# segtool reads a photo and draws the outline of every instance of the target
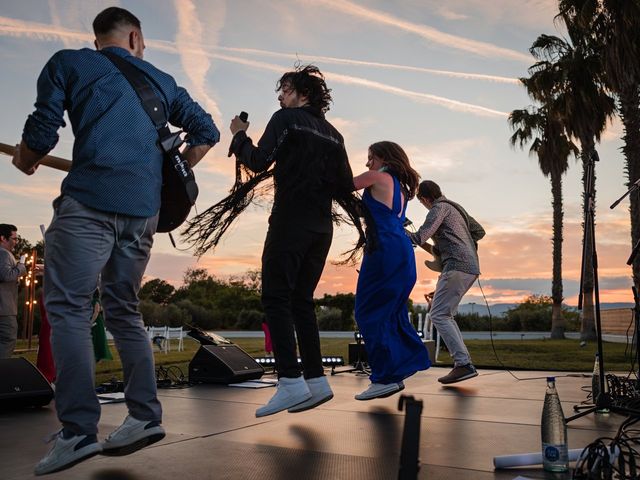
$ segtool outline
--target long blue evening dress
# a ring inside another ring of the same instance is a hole
[[[429,368],[431,363],[426,349],[408,317],[407,301],[416,281],[416,270],[414,250],[410,241],[404,231],[406,204],[402,207],[400,182],[394,177],[393,209],[374,199],[367,188],[363,195],[363,201],[374,219],[377,238],[377,248],[373,251],[364,254],[357,285],[355,304],[355,318],[364,340],[371,373],[370,379],[372,383],[386,384],[399,382],[420,370]]]

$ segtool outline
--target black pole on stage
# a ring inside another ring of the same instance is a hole
[[[595,201],[592,186],[595,161],[600,160],[595,150],[587,162],[587,168],[585,173],[586,181],[584,216],[583,250],[579,300],[578,308],[582,310],[582,303],[585,272],[592,268],[594,283],[594,295],[597,349],[600,365],[599,380],[599,393],[592,406],[574,406],[574,410],[578,413],[566,419],[567,423],[583,416],[599,411],[604,410],[629,416],[640,417],[640,410],[635,410],[622,407],[613,404],[611,394],[605,389],[606,379],[606,373],[602,339],[600,307],[597,254],[595,232]],[[587,241],[591,247],[591,258],[587,258]],[[613,203],[612,208],[618,203]]]
[[[362,358],[361,352],[363,347],[362,342],[362,336],[357,329],[354,333],[354,338],[356,342],[357,350],[356,360],[354,364],[353,363],[353,368],[349,368],[337,371],[334,369],[331,370],[331,376],[344,373],[351,373],[355,372],[357,376],[357,374],[369,375],[370,373],[365,361]]]
[[[420,468],[419,453],[419,445],[421,422],[421,415],[423,408],[423,400],[415,400],[413,396],[401,395],[399,401],[398,407],[401,412],[405,408],[405,418],[401,450],[398,480],[416,480]]]

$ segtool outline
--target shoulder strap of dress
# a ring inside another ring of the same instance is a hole
[[[402,210],[401,195],[401,188],[399,180],[393,175],[391,175],[393,182],[394,187],[393,196],[392,209],[394,213],[398,213]]]

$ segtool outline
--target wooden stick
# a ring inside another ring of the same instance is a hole
[[[47,155],[38,162],[38,165],[42,165],[59,170],[67,172],[70,170],[72,162],[69,160],[60,157],[56,157],[51,155]],[[12,146],[4,143],[0,143],[0,152],[12,157],[14,156],[17,148],[17,146]]]

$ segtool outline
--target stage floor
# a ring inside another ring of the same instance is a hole
[[[218,479],[295,480],[324,480],[397,479],[405,412],[397,410],[399,395],[366,402],[356,401],[352,396],[367,387],[368,378],[350,373],[328,377],[336,397],[314,410],[294,414],[282,413],[258,419],[254,416],[255,409],[266,402],[274,392],[273,388],[249,389],[210,385],[202,385],[184,389],[161,389],[159,393],[164,409],[164,426],[168,434],[163,441],[126,457],[94,457],[68,470],[46,477],[53,479],[130,480]],[[520,381],[505,371],[481,370],[479,377],[446,388],[436,381],[450,369],[434,367],[407,380],[404,394],[423,400],[420,446],[421,467],[418,479],[513,479],[519,476],[536,479],[571,477],[547,474],[539,467],[494,471],[493,456],[540,451],[540,417],[546,385],[544,372],[514,372]],[[50,447],[41,440],[59,428],[52,402],[47,408],[0,413],[0,480],[33,479],[33,467]],[[568,423],[569,448],[582,448],[598,437],[613,436],[624,417],[612,414],[590,414]],[[590,385],[591,377],[554,372],[566,416],[573,414],[572,406],[587,399],[582,387]],[[125,404],[103,404],[99,438],[103,438],[123,421],[126,414]]]

